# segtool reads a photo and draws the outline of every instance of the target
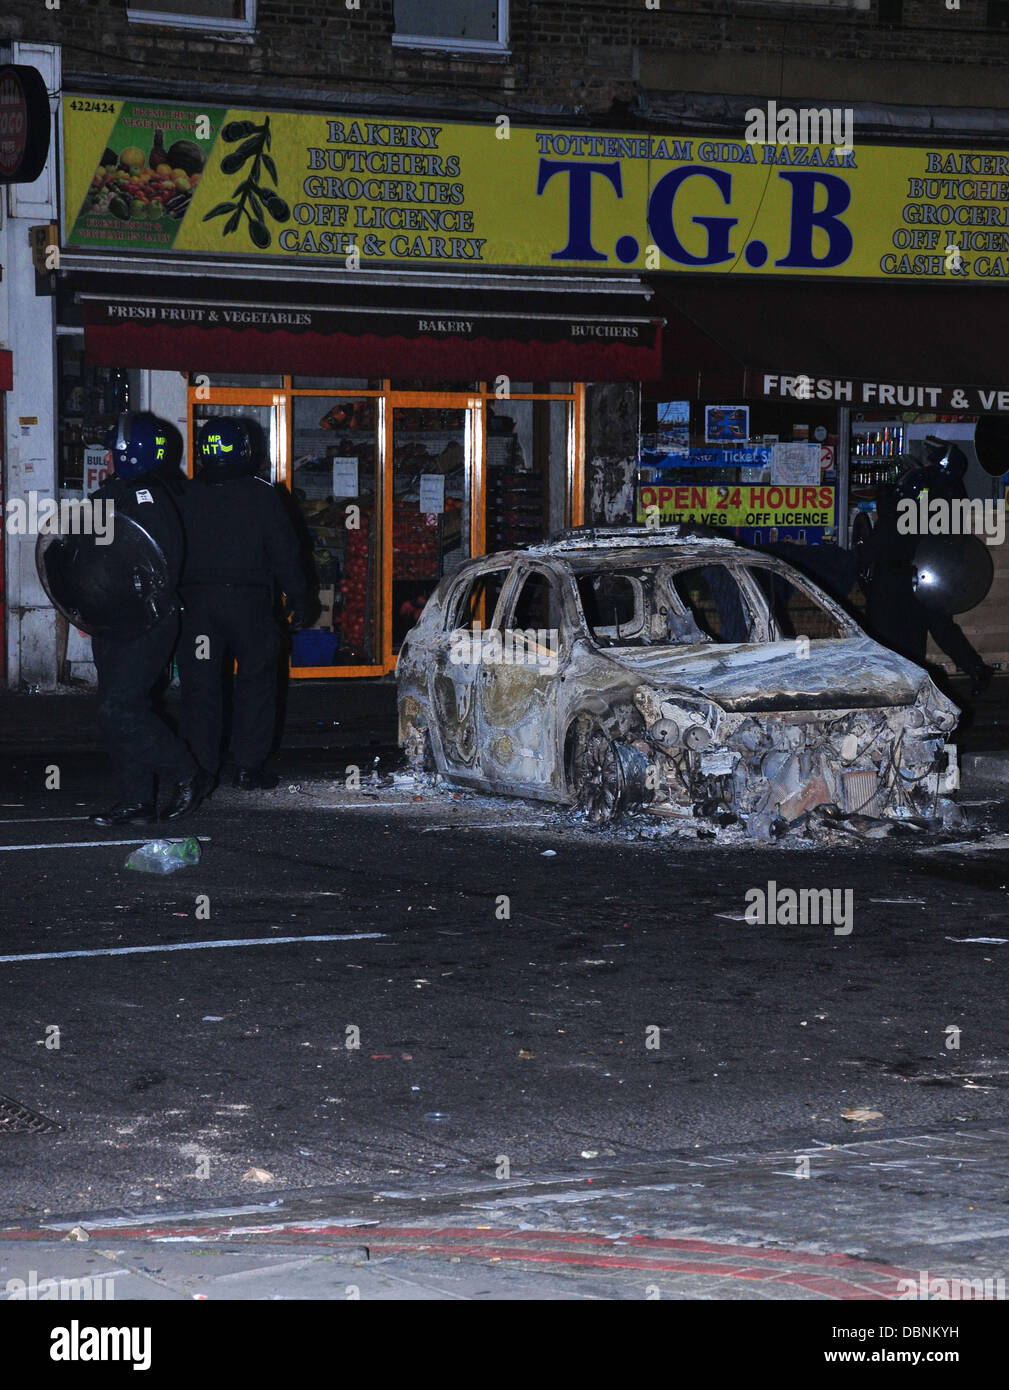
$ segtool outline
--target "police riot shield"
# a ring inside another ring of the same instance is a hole
[[[64,534],[40,535],[36,547],[36,566],[43,586],[51,602],[74,626],[90,634],[120,640],[129,640],[142,634],[179,608],[172,588],[167,562],[159,545],[141,525],[126,515],[116,514],[112,540],[90,534]]]
[[[994,566],[989,549],[979,537],[974,535],[944,536],[922,536],[917,543],[914,556],[913,587],[920,602],[932,611],[946,615],[961,614],[973,609],[985,598],[993,582]]]

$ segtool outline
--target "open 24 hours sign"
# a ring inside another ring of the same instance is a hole
[[[657,515],[661,525],[690,522],[716,527],[806,527],[815,528],[832,527],[835,523],[835,491],[834,487],[815,485],[710,485],[706,486],[643,484],[637,487],[637,521],[644,524]]]
[[[480,124],[315,113],[275,112],[67,95],[62,101],[65,245],[98,249],[295,258],[301,260],[426,266],[459,265],[922,280],[1009,280],[1009,154],[916,147],[756,144],[730,139],[508,126],[503,117]]]

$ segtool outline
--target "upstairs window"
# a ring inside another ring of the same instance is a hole
[[[256,0],[136,0],[135,4],[128,4],[127,15],[130,22],[179,25],[219,31],[247,31],[254,28],[256,16]]]
[[[508,0],[394,0],[395,31],[393,41],[396,45],[490,54],[506,52],[508,39]]]

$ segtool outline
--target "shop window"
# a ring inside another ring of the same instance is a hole
[[[567,402],[508,400],[488,399],[486,455],[487,470],[485,531],[487,552],[506,550],[543,539],[566,526],[569,447],[570,406]]]
[[[393,644],[396,648],[416,621],[440,578],[456,569],[470,555],[467,471],[467,410],[422,406],[393,408]]]
[[[470,631],[477,627],[485,629],[491,627],[505,579],[510,572],[508,567],[475,575],[470,583],[462,585],[461,591],[457,599],[448,625],[449,629]]]
[[[508,387],[509,395],[538,394],[562,395],[570,394],[573,388],[571,382],[523,382],[511,381]],[[489,383],[490,389],[495,390],[494,383]]]
[[[143,23],[177,24],[203,28],[253,29],[256,17],[256,0],[137,0],[136,4],[128,4],[127,13],[130,22]]]
[[[104,475],[105,441],[120,412],[131,408],[135,394],[131,389],[130,374],[121,369],[93,366],[85,361],[83,339],[68,334],[58,339],[59,397],[59,439],[58,484],[65,491],[84,494],[94,491]]]
[[[733,576],[724,565],[715,564],[678,571],[673,577],[673,587],[685,611],[683,615],[670,615],[670,638],[678,642],[746,643],[749,639],[751,623],[740,590]]]
[[[306,396],[293,398],[291,492],[309,552],[321,609],[312,630],[294,635],[292,663],[295,667],[344,666],[372,666],[379,660],[379,597],[380,593],[378,483],[378,403],[372,398]]]
[[[395,44],[482,51],[505,51],[508,39],[508,0],[394,0]]]
[[[445,392],[477,392],[480,388],[480,383],[476,381],[426,381],[422,379],[394,379],[389,382],[391,391],[415,392],[426,394]]]
[[[292,389],[340,391],[349,390],[381,390],[383,384],[381,380],[324,377],[294,376],[292,380]]]
[[[810,592],[796,585],[784,575],[767,568],[753,566],[748,569],[768,607],[771,640],[788,640],[804,636],[811,640],[820,639],[838,639],[846,635],[837,620]]]
[[[207,373],[195,372],[190,374],[190,383],[193,387],[226,388],[235,388],[251,390],[262,389],[282,389],[284,385],[283,375],[255,375],[231,373]]]

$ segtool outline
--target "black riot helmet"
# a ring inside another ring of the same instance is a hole
[[[214,417],[206,421],[201,428],[197,440],[197,459],[206,473],[232,476],[255,473],[254,453],[249,429],[244,421],[228,417]]]
[[[168,425],[149,412],[124,412],[119,415],[116,424],[106,434],[105,447],[112,456],[115,475],[128,480],[166,465],[169,451]]]
[[[943,476],[958,482],[963,479],[967,466],[967,457],[956,443],[942,439],[936,436],[928,435],[925,441],[925,451],[926,461],[929,466],[938,468]]]

